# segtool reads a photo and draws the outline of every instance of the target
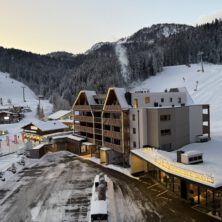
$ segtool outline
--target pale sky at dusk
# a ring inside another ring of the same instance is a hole
[[[222,17],[222,0],[128,0],[2,0],[0,4],[0,46],[11,48],[11,47],[39,53],[43,54],[55,51],[66,51],[74,53],[79,53],[84,52],[94,44],[101,41],[115,41],[120,38],[130,35],[141,28],[150,26],[157,23],[183,23],[193,25],[211,20],[216,17]]]

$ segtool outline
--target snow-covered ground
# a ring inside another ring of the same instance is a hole
[[[8,134],[10,141],[9,146],[7,145],[6,140],[6,136],[0,136],[1,141],[0,152],[2,154],[10,153],[17,151],[25,146],[21,138],[21,131],[22,133],[21,127],[33,121],[37,121],[36,112],[38,101],[37,96],[26,86],[20,82],[10,78],[8,73],[0,73],[0,97],[3,101],[3,105],[0,105],[0,108],[5,108],[13,106],[26,106],[30,107],[32,111],[25,114],[25,118],[20,121],[20,122],[12,124],[0,124],[0,130],[6,130],[10,133]],[[4,170],[9,167],[13,163],[17,161],[17,154],[12,154],[12,155],[1,157],[0,162],[0,171]],[[46,116],[52,112],[52,104],[50,104],[48,100],[41,100],[41,105],[43,108]],[[18,144],[13,143],[14,135],[18,136]],[[26,102],[23,101],[23,91],[22,87],[25,87],[25,98]],[[11,100],[11,104],[8,104],[8,100]]]
[[[0,130],[7,130],[9,133],[10,141],[14,141],[14,135],[18,135],[21,139],[21,127],[33,121],[37,121],[36,113],[38,101],[38,97],[36,96],[32,90],[22,83],[13,79],[9,77],[9,74],[0,72],[0,97],[3,101],[3,105],[0,105],[0,108],[5,108],[15,106],[27,106],[31,108],[32,112],[29,112],[25,114],[25,118],[20,121],[20,122],[12,124],[0,124]],[[0,137],[3,141],[1,142],[0,153],[4,153],[10,151],[15,151],[22,146],[21,141],[20,142],[18,146],[17,146],[11,142],[10,143],[10,147],[7,146],[5,140],[5,136],[0,136]],[[51,114],[52,110],[52,104],[50,104],[48,100],[41,100],[41,107],[43,107],[45,115]],[[21,87],[25,87],[25,98],[26,102],[23,101],[23,88]],[[8,104],[8,100],[11,100],[11,104]]]
[[[194,64],[189,67],[182,65],[169,67],[165,67],[163,71],[141,83],[136,86],[135,89],[148,89],[152,92],[163,91],[166,89],[180,87],[186,87],[189,93],[196,104],[210,104],[211,133],[211,141],[206,143],[195,143],[183,147],[182,150],[186,151],[195,150],[203,152],[204,163],[190,166],[181,164],[183,168],[199,173],[201,173],[212,176],[214,181],[213,186],[222,186],[222,173],[221,175],[222,163],[221,159],[222,153],[222,80],[222,65],[204,64],[204,72],[199,71],[201,68],[199,64]],[[170,162],[176,162],[176,152],[170,152],[158,151],[159,158],[163,158]],[[196,92],[194,89],[197,88]]]

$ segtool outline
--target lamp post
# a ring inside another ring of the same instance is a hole
[[[23,93],[23,101],[26,102],[25,97],[25,88],[27,87],[23,86],[22,85]]]
[[[203,58],[202,58],[204,53],[201,51],[199,51],[197,55],[200,57],[201,67],[201,71],[204,72],[203,62]]]

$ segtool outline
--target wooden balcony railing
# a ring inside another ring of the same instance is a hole
[[[104,137],[115,138],[116,139],[120,139],[121,141],[122,136],[121,132],[110,131],[108,130],[104,130],[103,133]]]
[[[75,105],[73,108],[74,111],[87,111],[91,110],[90,106],[88,105]]]
[[[118,112],[122,111],[122,110],[120,106],[121,105],[106,105],[104,108],[105,111],[112,111],[110,112],[114,111],[112,112]]]
[[[114,119],[108,118],[104,118],[103,121],[104,126],[105,125],[116,126],[121,127],[122,123],[121,124],[121,119]]]
[[[94,142],[93,138],[88,138],[90,137],[87,138],[88,142],[93,143],[94,143]]]
[[[93,127],[89,127],[78,125],[75,124],[74,127],[75,131],[83,132],[88,133],[89,133],[93,134]]]
[[[123,153],[124,151],[121,145],[119,145],[107,142],[104,142],[104,146],[108,148],[110,148],[119,152]]]
[[[74,120],[82,122],[88,122],[92,123],[93,121],[93,117],[91,116],[84,116],[76,115],[75,117],[74,115]]]

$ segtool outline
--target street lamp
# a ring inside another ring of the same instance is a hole
[[[203,58],[202,58],[204,53],[201,51],[199,51],[197,55],[200,57],[201,67],[201,71],[204,72],[203,62]]]

